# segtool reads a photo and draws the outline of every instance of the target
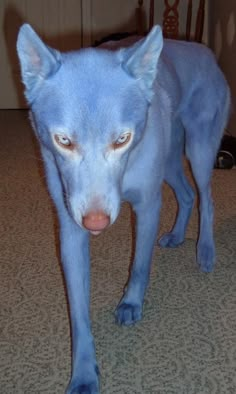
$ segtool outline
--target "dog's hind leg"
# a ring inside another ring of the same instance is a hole
[[[192,170],[199,192],[199,205],[200,219],[199,234],[197,246],[197,261],[200,267],[203,272],[209,272],[213,270],[215,262],[215,248],[213,236],[213,203],[211,195],[211,176],[217,151],[223,131],[227,118],[228,109],[226,104],[226,111],[223,105],[220,109],[216,109],[211,113],[205,114],[205,118],[199,115],[196,119],[189,119],[185,118],[186,134],[186,154],[191,164]]]
[[[193,174],[197,184],[199,192],[199,204],[200,218],[199,235],[197,247],[197,261],[202,271],[209,272],[213,269],[215,261],[215,248],[213,236],[213,204],[211,194],[211,186],[210,184],[213,166],[214,165],[215,155],[212,150],[210,145],[206,140],[203,144],[202,141],[194,141],[195,138],[193,137],[187,147],[187,154],[191,164]]]
[[[183,160],[184,138],[184,130],[182,125],[179,121],[174,123],[174,128],[172,131],[172,135],[171,148],[169,154],[169,158],[167,161],[165,175],[165,181],[173,188],[178,204],[178,214],[173,228],[171,232],[164,234],[159,240],[160,247],[175,247],[182,243],[184,240],[186,229],[192,210],[194,199],[194,193],[184,173],[183,165],[182,158]]]
[[[199,203],[200,219],[199,234],[197,246],[197,261],[200,267],[203,272],[209,272],[213,270],[215,262],[215,247],[213,235],[213,204],[211,194],[211,177],[216,155],[224,129],[226,125],[228,118],[230,106],[230,93],[224,78],[217,71],[215,79],[209,81],[208,88],[198,89],[192,97],[192,101],[182,114],[182,120],[185,128],[186,138],[186,154],[191,164],[193,174],[198,187],[199,195]]]

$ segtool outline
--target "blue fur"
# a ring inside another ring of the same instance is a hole
[[[197,261],[201,270],[205,272],[212,271],[215,261],[215,249],[213,237],[213,208],[211,196],[210,181],[214,160],[229,113],[230,97],[228,86],[210,51],[202,45],[191,43],[163,40],[160,27],[154,27],[148,36],[130,47],[111,51],[103,49],[87,49],[66,53],[60,53],[46,46],[29,25],[23,25],[19,33],[17,45],[26,97],[30,105],[32,122],[39,141],[45,165],[49,191],[57,209],[60,226],[61,256],[69,300],[72,332],[72,376],[66,394],[79,393],[94,394],[99,393],[99,378],[89,314],[90,261],[89,256],[89,232],[84,220],[94,211],[102,211],[104,220],[112,224],[119,214],[121,201],[126,200],[130,202],[136,214],[136,251],[129,282],[124,294],[116,310],[116,319],[119,324],[130,325],[141,319],[143,302],[148,281],[153,249],[157,237],[159,214],[161,203],[161,186],[164,179],[173,188],[179,205],[178,215],[173,229],[159,240],[162,247],[175,247],[183,242],[194,199],[194,193],[184,174],[182,163],[184,148],[191,165],[200,196],[200,227],[197,248]],[[73,153],[54,144],[53,135],[59,133],[71,139],[77,148]],[[118,149],[112,148],[121,135],[130,130],[132,137],[127,148]]]

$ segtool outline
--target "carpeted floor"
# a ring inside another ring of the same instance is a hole
[[[149,289],[146,297],[143,320],[133,328],[123,328],[114,323],[113,312],[122,292],[127,276],[131,253],[130,209],[125,203],[117,222],[100,236],[92,238],[92,301],[91,312],[98,360],[101,373],[101,394],[236,394],[236,170],[215,170],[213,178],[213,192],[215,200],[215,236],[218,256],[216,270],[211,274],[200,273],[195,262],[195,242],[197,235],[197,212],[195,207],[188,231],[186,242],[177,249],[163,250],[156,246],[154,256]],[[62,394],[70,377],[70,337],[67,307],[57,248],[56,221],[43,179],[42,164],[36,150],[26,112],[22,111],[0,111],[0,118],[1,217],[0,312],[0,392],[4,394]],[[164,203],[161,220],[161,232],[168,230],[173,222],[176,209],[176,204],[171,190],[164,185]]]

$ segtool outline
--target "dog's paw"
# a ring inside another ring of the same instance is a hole
[[[67,389],[65,394],[98,394],[100,393],[99,386],[99,370],[97,365],[95,365],[94,372],[94,376],[89,379],[88,376],[90,375],[89,371],[87,375],[84,371],[83,376],[84,374],[84,379],[80,377],[79,378],[73,377],[72,378]]]
[[[130,326],[133,325],[142,318],[142,308],[138,305],[134,305],[127,303],[123,303],[119,304],[115,312],[116,323],[120,325]]]
[[[197,261],[199,265],[201,271],[207,273],[212,272],[214,268],[215,262],[215,251],[214,246],[206,244],[199,244],[197,248]]]
[[[99,388],[97,382],[93,382],[95,383],[85,384],[73,385],[73,388],[70,384],[66,391],[66,394],[99,394]]]
[[[95,384],[82,384],[69,391],[67,389],[66,394],[99,394],[99,391]]]
[[[180,245],[184,242],[184,238],[181,236],[177,234],[173,233],[170,232],[165,234],[158,240],[158,244],[162,247],[169,248],[167,247],[172,248],[176,247]]]

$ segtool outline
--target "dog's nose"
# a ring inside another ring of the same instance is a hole
[[[103,230],[110,224],[110,218],[105,212],[101,211],[91,211],[86,214],[83,218],[83,226],[92,233],[92,234],[97,235]]]

